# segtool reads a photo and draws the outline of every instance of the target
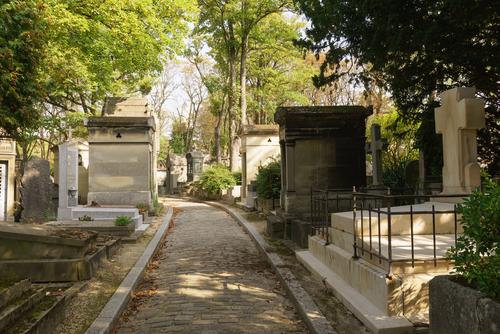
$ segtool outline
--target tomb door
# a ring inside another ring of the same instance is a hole
[[[7,181],[8,183],[7,174],[7,162],[0,162],[0,221],[2,221],[6,220],[7,195]]]

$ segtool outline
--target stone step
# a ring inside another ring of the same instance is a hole
[[[18,319],[12,326],[7,329],[7,332],[11,334],[35,334],[53,333],[54,329],[57,325],[64,317],[65,297],[62,295],[46,295],[30,310],[24,314],[22,318]]]
[[[76,207],[72,209],[72,216],[74,220],[77,220],[85,215],[90,217],[95,220],[99,220],[114,219],[119,216],[127,216],[133,218],[140,216],[137,208],[124,208],[116,207],[118,208],[96,207]]]
[[[17,299],[27,292],[31,287],[31,283],[29,279],[24,279],[19,281],[15,282],[11,285],[5,288],[0,290],[0,310],[8,304],[14,300]]]
[[[310,251],[297,251],[296,255],[298,259],[311,273],[325,284],[334,294],[362,323],[369,328],[371,332],[378,334],[414,334],[414,329],[413,324],[405,318],[400,316],[388,316],[384,311],[379,309],[369,300],[352,287],[315,257]]]
[[[430,272],[426,266],[411,268],[411,263],[407,263],[405,268],[401,268],[405,263],[397,263],[392,267],[399,272],[392,271],[389,277],[387,269],[382,268],[362,258],[354,259],[351,253],[333,244],[325,244],[324,240],[317,237],[309,237],[309,246],[310,254],[326,267],[333,272],[346,283],[367,299],[380,310],[389,315],[421,315],[426,319],[428,310],[428,281],[440,273]]]
[[[0,333],[2,333],[7,327],[11,326],[22,317],[38,303],[44,298],[45,294],[45,289],[40,289],[36,290],[27,293],[8,304],[4,309],[0,311]]]

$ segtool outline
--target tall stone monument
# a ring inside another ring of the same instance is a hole
[[[57,214],[58,220],[68,220],[72,219],[72,209],[78,205],[78,144],[75,142],[66,142],[60,145],[59,144],[58,157],[58,192],[59,202]]]
[[[89,182],[88,203],[94,201],[102,205],[129,205],[146,204],[151,206],[153,197],[156,193],[156,155],[157,145],[155,120],[148,106],[147,100],[143,98],[113,98],[108,98],[104,106],[102,116],[88,118],[87,127],[89,131]]]
[[[204,157],[203,153],[195,151],[194,152],[190,152],[186,154],[187,171],[187,182],[189,182],[198,181],[201,177],[203,170]]]
[[[441,106],[435,109],[435,121],[436,133],[442,134],[443,142],[443,194],[467,194],[476,188],[480,186],[480,168],[477,162],[477,130],[485,127],[484,102],[482,99],[474,97],[476,89],[461,87],[452,89],[441,93]]]

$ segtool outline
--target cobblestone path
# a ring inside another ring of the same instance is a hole
[[[121,320],[116,333],[203,333],[207,334],[228,333],[307,333],[305,327],[298,317],[293,306],[286,296],[276,277],[249,237],[229,215],[222,211],[204,204],[169,199],[169,204],[182,209],[174,219],[174,228],[168,237],[166,246],[160,251],[158,267],[149,272],[146,279],[150,281],[153,293],[135,303],[131,304],[126,312],[127,316]]]

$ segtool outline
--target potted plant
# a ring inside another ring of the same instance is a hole
[[[429,309],[431,332],[435,334],[446,333],[495,333],[500,330],[500,193],[500,186],[492,181],[487,179],[483,192],[476,190],[458,208],[458,212],[462,217],[463,234],[458,237],[456,246],[451,248],[447,256],[454,264],[454,269],[451,276],[437,276],[430,282]]]

